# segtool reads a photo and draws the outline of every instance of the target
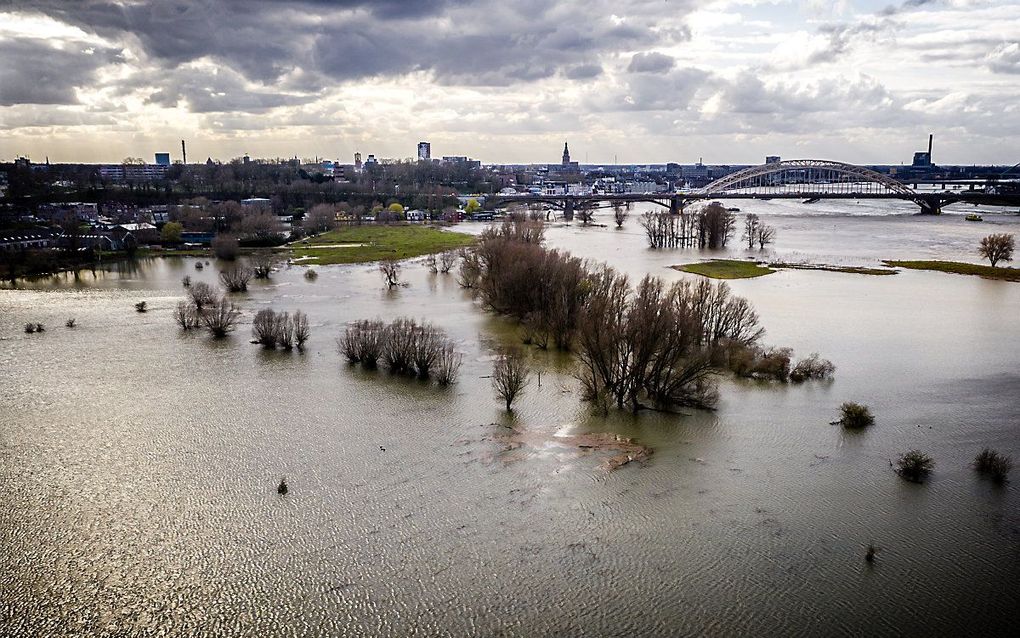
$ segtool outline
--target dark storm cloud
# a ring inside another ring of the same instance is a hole
[[[658,40],[647,7],[660,5],[649,0],[596,0],[555,3],[526,0],[508,3],[502,0],[164,0],[160,1],[92,0],[85,2],[45,1],[6,3],[16,10],[46,15],[104,38],[136,47],[147,62],[169,72],[179,65],[207,58],[237,70],[248,80],[268,85],[283,81],[300,68],[304,90],[317,90],[336,82],[417,72],[431,72],[440,83],[498,86],[594,70],[594,60],[599,54],[650,46]],[[625,14],[631,9],[636,20],[621,21],[608,18],[614,12]]]
[[[119,59],[117,50],[97,48],[84,44],[71,42],[58,49],[41,39],[0,39],[0,105],[31,104],[73,104],[78,102],[75,91],[76,87],[88,84],[94,77],[97,70],[103,66]]]

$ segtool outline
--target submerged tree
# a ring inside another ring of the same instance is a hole
[[[979,248],[979,254],[990,261],[992,267],[995,267],[999,261],[1012,261],[1012,258],[1015,246],[1014,236],[1012,234],[1002,233],[988,235],[981,240]]]
[[[234,330],[235,325],[241,313],[234,304],[229,301],[225,296],[204,311],[201,315],[201,320],[209,331],[212,336],[216,338],[222,338]]]
[[[394,259],[388,259],[380,262],[379,267],[380,272],[383,274],[385,282],[389,288],[390,288],[400,285],[400,275],[401,267],[398,261]]]
[[[516,399],[523,394],[526,387],[530,381],[530,369],[522,353],[516,349],[508,349],[501,352],[494,361],[492,375],[492,384],[497,397],[505,403],[507,412],[512,411],[512,406]]]

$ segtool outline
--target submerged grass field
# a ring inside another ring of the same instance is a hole
[[[416,225],[363,225],[339,229],[290,245],[295,258],[312,257],[301,262],[322,265],[369,262],[387,259],[405,259],[433,253],[437,253],[470,245],[474,242],[474,237],[464,233],[443,231],[433,227]]]
[[[921,260],[905,261],[887,260],[882,263],[891,266],[919,270],[929,270],[956,274],[980,276],[985,278],[1012,281],[1020,281],[1020,268],[996,267],[962,262],[944,261],[925,261]]]
[[[774,270],[751,261],[719,259],[696,263],[672,266],[674,269],[716,279],[735,279],[759,277],[776,272]]]

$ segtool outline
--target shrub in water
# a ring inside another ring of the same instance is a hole
[[[182,283],[183,287],[187,288],[191,286],[191,277],[186,275],[182,279]]]
[[[74,318],[70,318],[65,322],[65,326],[68,328],[75,328],[76,326],[76,319]]]
[[[932,458],[926,454],[917,450],[913,450],[901,455],[896,464],[896,471],[902,477],[910,481],[919,483],[924,481],[930,473],[934,466],[934,462]]]
[[[800,383],[809,380],[820,380],[831,379],[834,374],[835,367],[829,360],[821,359],[818,353],[812,353],[810,356],[798,362],[790,374],[790,380],[796,383]]]
[[[174,317],[175,321],[182,329],[187,330],[199,327],[201,321],[200,316],[200,312],[195,304],[184,301],[179,301],[174,311]]]
[[[309,281],[313,281],[317,279],[318,273],[313,269],[310,268],[304,272],[304,278]]]
[[[136,312],[143,313],[147,311],[147,301],[141,301],[137,303],[136,302],[135,306]]]
[[[208,283],[200,282],[193,285],[188,292],[197,309],[200,311],[205,307],[213,304],[218,300],[215,291]]]
[[[846,402],[841,405],[841,419],[837,422],[847,428],[860,428],[872,425],[875,419],[867,406],[853,402]]]
[[[239,317],[240,313],[236,306],[228,301],[225,297],[211,305],[206,311],[201,314],[201,320],[214,338],[223,338],[234,329],[234,325]]]
[[[253,275],[253,271],[250,268],[238,266],[237,265],[220,272],[220,281],[229,292],[242,292],[247,291],[248,284]]]
[[[1007,481],[1008,476],[1013,464],[1011,457],[1006,456],[988,448],[986,448],[979,453],[975,459],[974,464],[975,469],[980,473],[988,476],[997,483],[1003,483]]]
[[[28,334],[31,334],[36,332],[36,324],[32,323],[26,323],[24,327],[24,332]]]

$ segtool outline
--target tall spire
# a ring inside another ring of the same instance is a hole
[[[562,164],[565,166],[570,164],[570,156],[568,146],[566,141],[565,141],[563,153],[562,158]]]

